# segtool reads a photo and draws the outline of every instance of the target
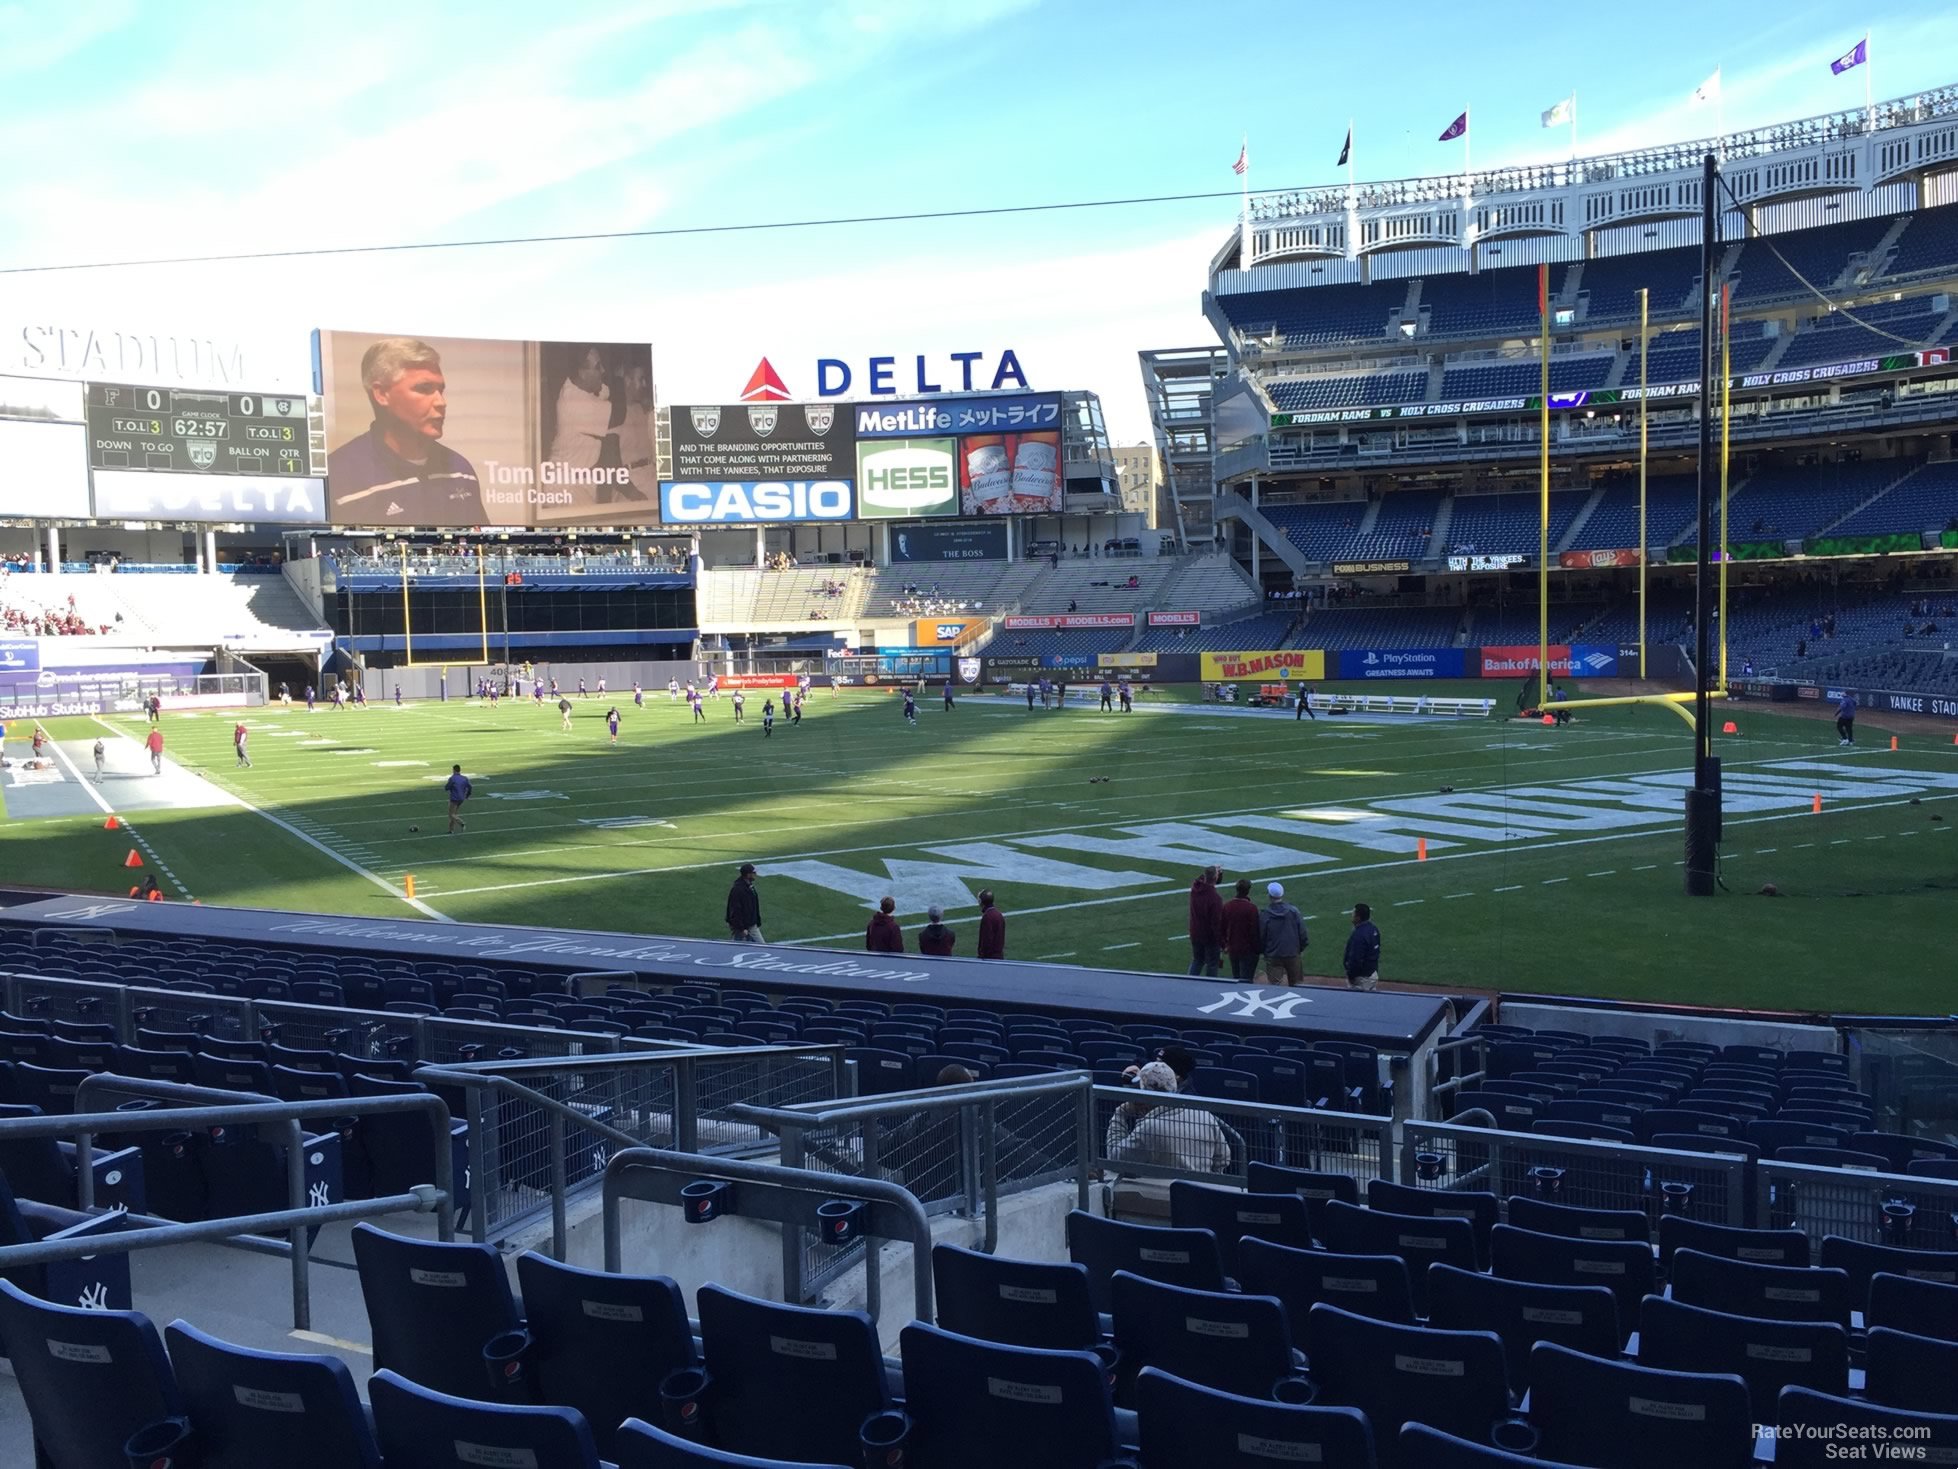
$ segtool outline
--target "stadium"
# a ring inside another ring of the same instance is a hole
[[[1958,1033],[1953,1027],[1958,579],[1958,86],[1674,146],[1456,174],[1251,194],[1192,290],[1217,340],[1138,354],[1155,436],[1137,488],[1094,385],[1030,384],[1010,351],[973,381],[873,357],[860,395],[792,399],[766,358],[725,402],[656,402],[650,344],[316,331],[242,381],[224,352],[147,352],[150,378],[94,367],[0,374],[0,1441],[34,1469],[374,1469],[1032,1465],[1031,1469],[1738,1465],[1958,1459]]]

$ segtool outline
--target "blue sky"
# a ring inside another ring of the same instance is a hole
[[[274,6],[150,0],[0,0],[0,264],[691,225],[1234,189],[1229,165],[1248,134],[1257,189],[1327,182],[1350,115],[1360,177],[1394,177],[1459,167],[1460,148],[1434,139],[1464,105],[1473,104],[1476,166],[1562,154],[1568,135],[1539,128],[1538,113],[1575,88],[1585,152],[1698,136],[1713,123],[1686,98],[1715,65],[1723,67],[1726,122],[1735,129],[1862,102],[1860,74],[1831,78],[1827,63],[1869,29],[1879,98],[1958,80],[1958,10],[1929,4],[1721,6],[1650,0],[1616,14],[1565,4],[1351,6],[902,0],[634,0]],[[817,357],[1016,349],[1036,387],[1095,387],[1123,439],[1146,431],[1135,351],[1211,340],[1197,307],[1207,259],[1233,228],[1234,200],[1141,208],[647,241],[0,277],[0,323],[54,320],[279,334],[298,356],[313,325],[426,333],[651,340],[663,399],[731,399],[763,353],[804,393]]]

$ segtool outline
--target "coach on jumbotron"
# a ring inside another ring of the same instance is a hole
[[[374,417],[367,431],[330,451],[328,469],[336,516],[371,524],[476,525],[486,521],[477,472],[468,459],[441,442],[447,414],[446,384],[439,353],[424,340],[396,337],[373,341],[362,355],[359,376]]]

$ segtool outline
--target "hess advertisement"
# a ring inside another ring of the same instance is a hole
[[[316,334],[316,378],[325,402],[329,514],[340,524],[474,527],[653,523],[657,516],[657,477],[650,347],[642,344],[489,341],[325,331]]]

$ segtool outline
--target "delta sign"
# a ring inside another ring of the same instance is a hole
[[[997,352],[959,351],[938,355],[926,354],[871,356],[858,363],[851,359],[827,356],[815,359],[812,376],[818,397],[844,397],[852,394],[895,397],[953,393],[997,392],[1009,389],[1028,391],[1029,384],[1016,352],[1006,347]],[[756,366],[740,396],[743,402],[788,401],[795,395],[766,356]]]

